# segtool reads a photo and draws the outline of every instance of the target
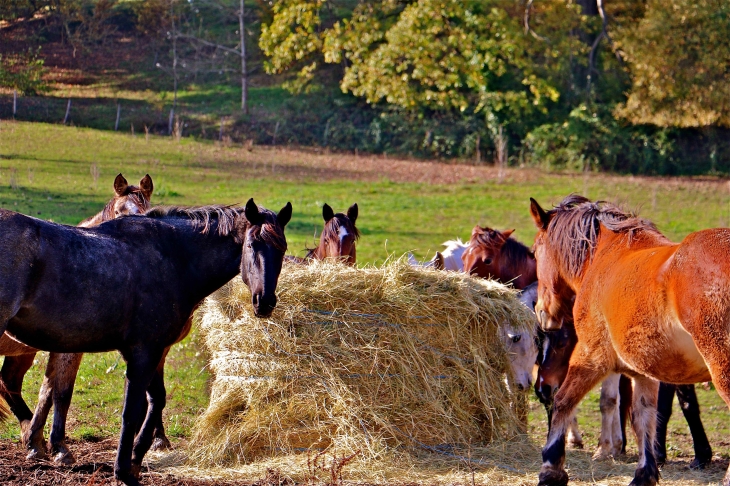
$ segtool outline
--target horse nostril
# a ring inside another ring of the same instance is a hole
[[[258,294],[254,294],[252,297],[252,302],[255,307],[259,306],[260,300],[260,295]]]

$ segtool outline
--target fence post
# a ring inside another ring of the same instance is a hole
[[[66,112],[64,118],[63,125],[67,124],[68,118],[70,113],[71,105],[71,99],[69,98],[68,100]]]
[[[173,107],[170,111],[168,123],[168,135],[172,135],[173,125],[174,113],[174,109]]]
[[[118,131],[118,129],[120,118],[120,113],[121,107],[119,103],[117,105],[117,111],[115,125],[114,131]]]
[[[219,141],[222,141],[223,139],[224,118],[225,117],[221,117],[220,123],[219,136]]]
[[[17,90],[14,90],[13,95],[13,118],[17,117],[16,116],[17,106]]]
[[[273,142],[272,145],[275,146],[276,144],[276,140],[280,124],[280,121],[277,121],[275,126],[275,130],[273,138]]]

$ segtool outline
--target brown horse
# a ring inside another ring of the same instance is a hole
[[[67,464],[74,462],[74,458],[65,443],[65,424],[76,377],[83,354],[50,353],[44,379],[40,391],[35,413],[31,413],[21,394],[23,380],[26,373],[32,365],[38,350],[12,339],[6,334],[0,337],[0,354],[5,356],[0,375],[0,394],[8,403],[12,412],[20,422],[23,445],[29,449],[28,458],[46,458],[45,441],[43,431],[51,405],[54,407],[54,419],[50,438],[52,455],[55,462]],[[99,213],[79,223],[80,227],[93,227],[120,216],[130,214],[142,214],[150,208],[150,200],[153,190],[153,183],[149,174],[141,179],[139,186],[130,185],[120,173],[114,180],[114,196]],[[157,432],[164,436],[164,429]]]
[[[323,260],[326,258],[338,258],[349,265],[355,265],[356,261],[356,243],[360,236],[360,232],[355,225],[358,215],[358,206],[356,203],[349,207],[346,214],[340,213],[335,214],[333,210],[329,205],[325,203],[322,212],[325,224],[320,237],[319,245],[315,248],[309,251],[305,259]]]
[[[492,278],[505,283],[512,283],[515,288],[521,290],[537,280],[535,258],[529,248],[511,237],[515,230],[507,230],[503,232],[486,227],[477,226],[473,228],[469,243],[462,256],[465,272],[485,278]]]
[[[690,234],[679,244],[671,242],[651,223],[608,203],[597,203],[572,194],[552,210],[544,211],[535,200],[531,200],[531,214],[539,230],[535,242],[539,282],[539,297],[536,309],[538,320],[544,330],[560,329],[575,298],[573,316],[578,342],[571,358],[566,378],[555,399],[553,425],[542,454],[543,460],[539,482],[543,485],[566,485],[569,479],[564,469],[566,427],[579,401],[609,373],[625,373],[633,380],[632,422],[639,446],[639,460],[632,485],[655,485],[659,475],[655,454],[656,410],[659,381],[683,384],[712,380],[722,398],[730,407],[730,262],[730,229],[711,229]],[[722,485],[730,486],[730,474],[726,474]]]

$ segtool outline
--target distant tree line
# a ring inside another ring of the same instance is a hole
[[[274,137],[294,143],[318,144],[340,149],[398,153],[575,170],[606,170],[641,173],[730,173],[730,1],[715,0],[245,0],[0,0],[0,18],[10,20],[43,15],[49,31],[78,48],[102,42],[116,29],[132,30],[150,39],[150,47],[160,53],[158,65],[177,82],[182,76],[189,82],[210,73],[229,73],[240,81],[242,108],[246,108],[247,77],[261,69],[280,76],[288,90],[297,95],[285,108],[286,120],[276,123]],[[264,122],[246,130],[264,130]]]

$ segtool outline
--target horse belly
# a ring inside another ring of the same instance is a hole
[[[710,374],[705,361],[694,342],[692,336],[688,333],[677,319],[672,318],[659,328],[661,337],[656,340],[657,348],[655,352],[649,355],[650,359],[646,360],[641,367],[646,369],[636,369],[658,380],[669,383],[678,384],[691,384],[711,380]]]

